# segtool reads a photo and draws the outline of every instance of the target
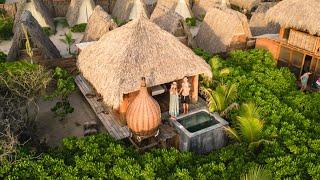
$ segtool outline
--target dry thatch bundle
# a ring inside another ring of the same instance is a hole
[[[117,18],[117,20],[123,21],[127,22],[127,21],[139,18],[141,15],[147,18],[148,16],[146,6],[142,0],[117,0],[117,1],[113,9],[112,14],[113,17]]]
[[[48,37],[43,31],[39,24],[38,24],[36,20],[29,11],[24,11],[20,17],[20,21],[18,21],[15,29],[14,34],[12,45],[8,54],[7,60],[11,61],[16,60],[20,57],[20,50],[21,48],[25,48],[24,45],[24,41],[25,35],[23,31],[21,23],[22,24],[23,24],[27,31],[30,37],[32,43],[38,48],[41,53],[42,56],[47,59],[54,59],[61,58],[60,52],[58,50]]]
[[[190,2],[189,4],[188,0],[158,0],[156,7],[151,16],[151,18],[156,18],[164,15],[169,10],[178,14],[184,19],[191,17],[192,17],[192,13],[190,7]]]
[[[91,15],[95,6],[95,4],[93,0],[71,0],[66,16],[67,21],[70,27],[72,27],[78,24],[87,23],[89,18]]]
[[[43,27],[49,27],[50,29],[53,33],[55,32],[55,28],[54,21],[51,15],[49,10],[43,2],[42,0],[30,0],[32,1],[25,0],[21,0],[17,5],[17,12],[15,16],[14,24],[14,28],[12,29],[15,29],[17,25],[17,22],[19,22],[21,18],[22,13],[26,10],[28,10],[36,20],[42,28]]]
[[[233,5],[246,10],[251,11],[252,9],[253,8],[257,6],[258,6],[258,4],[262,1],[260,0],[229,0],[231,5]]]
[[[123,95],[129,93],[139,90],[141,77],[146,77],[148,86],[154,86],[170,82],[178,79],[182,79],[185,76],[190,76],[204,73],[211,77],[211,71],[208,65],[204,60],[193,53],[194,52],[181,43],[173,36],[145,18],[142,17],[133,21],[106,34],[98,41],[82,50],[78,57],[78,68],[83,75],[95,88],[104,98],[104,102],[108,105],[117,108],[122,101]]]
[[[252,35],[255,36],[257,36],[265,34],[275,34],[279,32],[280,26],[279,24],[270,22],[266,19],[266,12],[273,6],[277,4],[273,2],[266,2],[260,4],[255,12],[253,13],[251,18],[249,22],[250,27]]]
[[[273,7],[268,11],[266,16],[268,20],[273,22],[278,23],[283,27],[288,28],[293,28],[309,32],[311,34],[315,34],[320,35],[320,0],[283,0]]]
[[[117,24],[114,22],[112,18],[108,13],[104,11],[102,7],[98,5],[94,10],[92,14],[89,19],[88,24],[86,28],[82,42],[96,41],[100,39],[104,34],[116,28],[117,28]]]
[[[172,2],[174,1],[170,1],[171,3],[169,7],[168,5],[170,4],[163,5],[165,4],[158,3],[150,18],[150,20],[159,26],[163,29],[172,34],[174,34],[177,30],[178,28],[182,28],[182,23],[184,20],[184,18],[182,16],[175,12],[175,3]]]
[[[215,53],[226,52],[232,44],[236,44],[240,42],[246,42],[247,38],[251,37],[251,34],[246,16],[239,12],[228,8],[214,8],[209,11],[205,17],[203,22],[200,27],[199,31],[195,39],[198,47],[210,52]]]
[[[209,10],[210,12],[210,9],[220,6],[228,6],[230,5],[229,0],[196,0],[192,8],[192,10],[194,14],[194,16],[198,18],[198,19],[202,19]]]

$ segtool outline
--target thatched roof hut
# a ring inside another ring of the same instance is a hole
[[[95,6],[95,4],[93,0],[71,0],[66,16],[67,21],[70,27],[72,27],[78,24],[87,23],[89,18],[91,15]]]
[[[183,20],[187,18],[192,17],[192,12],[190,6],[190,4],[188,0],[158,0],[156,7],[151,16],[151,18],[156,18],[160,16],[163,16],[164,13],[165,15],[167,10],[171,10],[176,13],[180,15],[183,19]]]
[[[212,8],[206,15],[203,22],[200,27],[199,31],[195,38],[198,47],[210,52],[215,53],[226,52],[232,45],[241,43],[245,43],[250,36],[251,38],[251,34],[248,22],[246,16],[239,12],[228,8]]]
[[[147,18],[149,16],[147,12],[146,6],[142,0],[117,0],[117,1],[113,9],[112,14],[113,17],[117,18],[117,20],[126,22],[131,20],[139,18],[141,15]]]
[[[266,2],[260,4],[254,13],[252,13],[252,16],[249,22],[250,27],[252,35],[255,36],[257,36],[265,34],[276,34],[278,33],[280,29],[280,25],[277,23],[273,23],[268,21],[266,17],[266,12],[272,7],[277,4],[274,2]]]
[[[211,71],[207,63],[186,46],[181,43],[172,35],[148,20],[142,17],[134,20],[125,25],[107,33],[98,41],[82,50],[78,57],[78,68],[83,75],[104,98],[104,102],[115,109],[119,107],[123,99],[123,95],[139,90],[140,84],[138,80],[142,77],[146,77],[148,86],[155,86],[181,79],[185,76],[191,76],[204,73],[211,77]]]
[[[196,0],[193,5],[192,10],[194,14],[194,16],[200,19],[204,18],[205,14],[213,8],[220,6],[228,6],[230,5],[229,0]]]
[[[26,10],[30,12],[31,12],[32,16],[34,17],[41,27],[49,27],[52,32],[54,33],[55,31],[55,27],[53,18],[49,12],[50,12],[46,5],[44,4],[42,0],[29,0],[31,1],[25,0],[21,0],[17,5],[17,12],[15,16],[14,25],[14,30],[16,27],[18,22],[20,21],[22,13]]]
[[[116,28],[117,28],[117,24],[114,22],[112,18],[108,13],[104,11],[102,7],[98,5],[94,10],[92,14],[89,19],[84,35],[82,42],[95,41],[99,40],[104,34]]]
[[[282,27],[287,28],[293,28],[308,32],[311,34],[316,35],[314,34],[320,35],[320,0],[283,0],[273,7],[268,11],[266,16],[268,20],[275,23],[279,23]]]
[[[255,7],[258,6],[261,1],[262,0],[229,0],[231,5],[233,5],[240,8],[250,11]]]
[[[23,24],[27,31],[30,37],[30,40],[33,44],[40,51],[42,56],[47,59],[52,59],[61,58],[60,52],[59,51],[44,32],[36,20],[29,11],[24,11],[20,17],[20,21],[17,22],[17,25],[14,32],[14,36],[12,41],[12,45],[8,54],[7,60],[12,61],[19,59],[20,55],[20,49],[25,48],[24,45],[24,41],[25,35],[21,24]]]

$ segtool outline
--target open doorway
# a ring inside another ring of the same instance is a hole
[[[310,71],[311,67],[312,56],[306,55],[305,57],[303,66],[302,70],[302,74],[300,75],[304,75],[303,74]]]

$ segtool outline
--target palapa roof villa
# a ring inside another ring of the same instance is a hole
[[[79,55],[78,60],[78,66],[81,73],[104,98],[103,100],[107,105],[119,110],[122,112],[126,112],[127,107],[134,98],[134,93],[140,89],[140,77],[146,77],[148,87],[155,87],[181,79],[186,76],[193,77],[197,80],[197,75],[205,73],[211,77],[211,72],[209,67],[204,60],[197,56],[187,47],[181,43],[173,36],[145,18],[140,18],[134,20],[123,26],[107,33],[97,42],[84,48]],[[196,100],[198,95],[197,90],[192,97]],[[194,82],[194,86],[197,87],[198,82]]]
[[[96,6],[93,12],[88,21],[88,23],[86,27],[82,41],[82,42],[95,41],[99,40],[103,35],[112,30],[118,27],[116,23],[108,13],[104,11],[102,7],[98,5],[99,6]]]
[[[210,10],[206,15],[201,25],[198,33],[195,38],[198,47],[212,53],[226,52],[236,48],[240,46],[246,46],[247,41],[251,36],[251,32],[249,26],[248,21],[245,15],[237,11],[227,8],[222,8],[218,7]]]
[[[285,0],[272,7],[267,13],[266,18],[271,22],[280,24],[281,28],[278,36],[263,36],[257,39],[256,47],[268,49],[277,61],[279,66],[288,66],[290,69],[298,78],[306,72],[314,72],[308,83],[310,83],[320,77],[320,37],[319,39],[320,31],[320,23],[319,19],[320,7],[320,3],[316,0],[311,0],[307,2],[302,0]]]
[[[319,158],[320,47],[320,0],[18,0],[0,0],[0,177],[6,179],[199,179],[319,179]]]

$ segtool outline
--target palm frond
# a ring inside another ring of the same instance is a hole
[[[250,143],[248,147],[248,149],[252,151],[258,147],[262,144],[269,144],[273,143],[273,141],[265,140],[266,139],[261,139],[261,140],[253,142]]]
[[[258,166],[251,168],[248,172],[248,173],[242,176],[241,179],[242,180],[272,180],[272,173],[268,170],[267,170],[260,166]]]
[[[237,140],[239,142],[241,142],[241,139],[236,130],[228,126],[226,127],[224,127],[224,129],[226,133],[228,136],[229,137],[232,139]]]
[[[254,103],[244,103],[246,104],[242,104],[240,111],[240,116],[249,118],[253,118],[260,119],[260,110],[256,107]]]

